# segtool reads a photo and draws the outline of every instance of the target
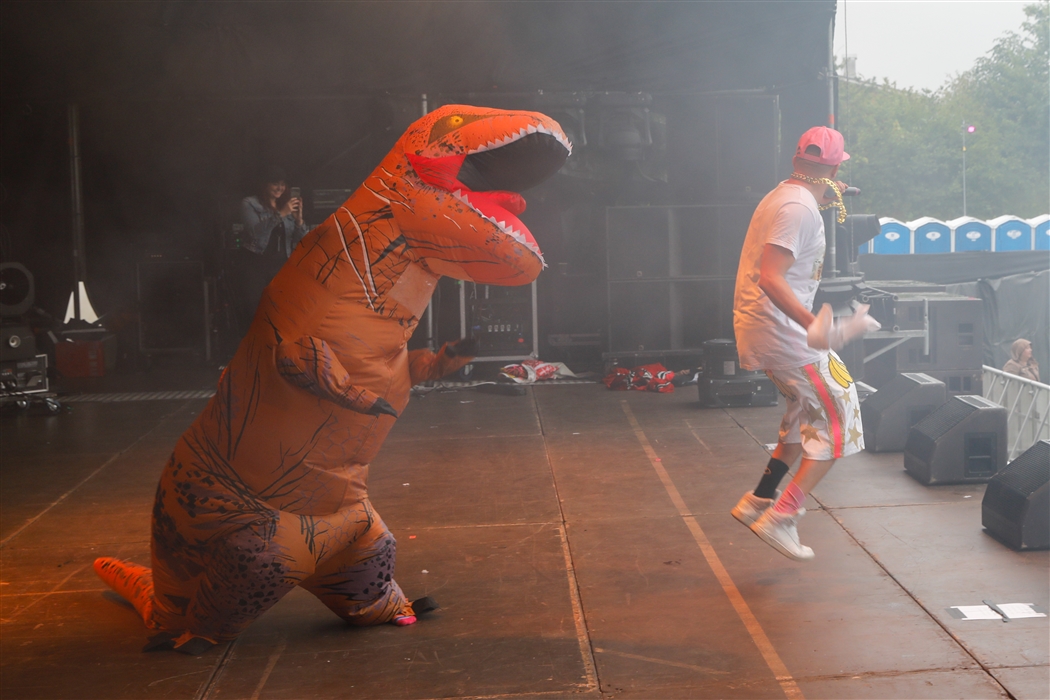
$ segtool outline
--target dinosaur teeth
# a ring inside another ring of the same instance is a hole
[[[525,127],[520,128],[517,132],[512,133],[478,147],[467,152],[467,156],[495,149],[512,143],[528,135],[539,133],[554,137],[571,155],[572,150],[572,146],[565,135],[559,131],[555,131],[542,125],[529,124]]]
[[[543,256],[538,246],[535,242],[529,241],[526,235],[507,224],[506,221],[499,221],[494,217],[486,215],[471,203],[467,194],[461,188],[450,192],[454,197],[465,204],[480,216],[493,224],[503,233],[510,236],[518,243],[525,247],[538,257],[545,268],[546,266]]]

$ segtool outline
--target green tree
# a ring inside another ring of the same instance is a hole
[[[1029,218],[1050,211],[1050,12],[1050,3],[1044,1],[1025,7],[1026,18],[1020,32],[1007,33],[972,68],[936,91],[902,90],[887,81],[843,81],[840,85],[840,123],[846,135],[851,159],[843,168],[844,178],[864,191],[854,210],[907,220],[927,215],[946,220],[963,215],[963,128],[974,124],[977,132],[966,135],[966,183],[967,215],[989,219],[1006,213]]]

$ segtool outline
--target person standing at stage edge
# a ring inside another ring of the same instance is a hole
[[[271,167],[264,170],[258,179],[256,194],[243,199],[241,205],[241,222],[244,227],[244,245],[230,256],[230,271],[234,289],[233,307],[239,336],[247,331],[266,286],[290,255],[291,251],[307,232],[303,220],[301,198],[288,196],[285,172],[281,168]]]
[[[740,365],[747,370],[764,370],[787,400],[787,409],[780,426],[778,443],[755,490],[744,495],[731,513],[780,553],[797,560],[812,560],[814,550],[800,543],[796,525],[803,514],[805,498],[838,459],[863,450],[862,426],[856,388],[845,366],[835,352],[852,339],[879,326],[860,305],[853,317],[835,325],[828,304],[815,316],[811,311],[822,273],[825,250],[825,230],[819,209],[835,206],[844,211],[840,194],[847,185],[833,180],[842,161],[848,160],[841,133],[826,127],[814,127],[802,135],[797,147],[791,176],[763,198],[753,215],[743,246],[734,295],[734,325]],[[796,474],[777,500],[776,488],[799,456],[802,460]]]

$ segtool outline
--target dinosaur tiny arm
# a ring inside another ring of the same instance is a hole
[[[397,417],[397,411],[384,399],[368,389],[354,385],[348,373],[325,341],[311,336],[303,336],[296,340],[279,342],[276,349],[276,361],[278,372],[290,383],[311,393],[357,412],[376,416],[385,414]]]
[[[472,361],[477,352],[477,341],[472,338],[466,338],[450,343],[446,343],[437,354],[425,349],[410,351],[409,356],[410,377],[412,386],[424,381],[438,379],[458,370]]]

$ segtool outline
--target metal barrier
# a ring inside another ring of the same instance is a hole
[[[1008,459],[1012,460],[1039,440],[1050,438],[1050,385],[1037,382],[987,366],[983,366],[983,394],[985,398],[1008,409],[1008,438],[1009,452]]]

